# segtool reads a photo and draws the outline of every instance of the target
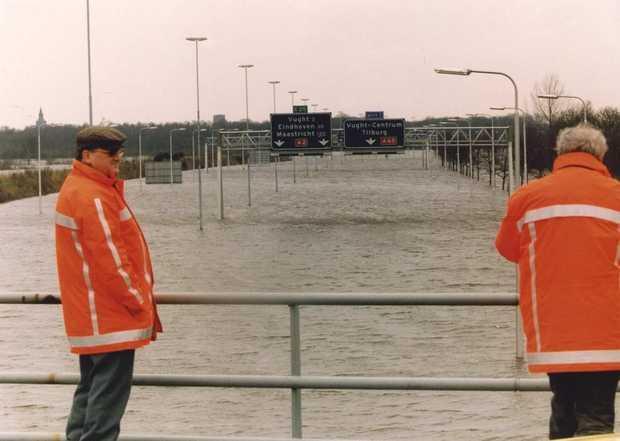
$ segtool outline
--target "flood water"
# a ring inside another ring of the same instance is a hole
[[[294,185],[291,162],[278,165],[279,190],[276,194],[272,164],[252,168],[252,208],[248,208],[246,171],[237,166],[224,170],[225,221],[216,220],[215,170],[210,170],[204,180],[205,202],[204,232],[198,230],[197,192],[194,172],[185,172],[183,185],[127,185],[127,198],[144,230],[153,258],[157,291],[172,292],[505,292],[514,290],[515,268],[498,257],[492,243],[505,206],[506,193],[445,170],[436,162],[425,171],[419,157],[298,159]],[[514,357],[514,307],[395,307],[303,306],[301,312],[302,373],[308,375],[499,377],[528,376],[524,368]],[[539,392],[303,391],[304,437],[392,440],[536,440],[546,438],[549,394]],[[166,331],[159,341],[137,352],[136,373],[193,374],[289,374],[289,319],[287,306],[167,306],[159,308]],[[123,433],[290,437],[290,390],[135,387],[124,420]],[[0,205],[0,291],[57,291],[52,223],[56,194],[44,197],[42,217],[35,198]],[[0,372],[78,372],[77,360],[68,350],[58,305],[0,305]],[[0,385],[0,431],[63,431],[75,386]]]

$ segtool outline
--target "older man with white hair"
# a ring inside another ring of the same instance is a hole
[[[526,341],[528,367],[530,372],[548,374],[552,393],[549,439],[613,432],[615,415],[614,401],[620,373],[620,228],[620,183],[612,177],[602,161],[608,148],[604,135],[592,126],[580,125],[560,131],[557,141],[557,155],[552,174],[521,188],[512,195],[496,239],[496,246],[500,254],[510,261],[518,264],[519,274],[520,304]]]

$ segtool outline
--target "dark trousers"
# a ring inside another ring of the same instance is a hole
[[[66,430],[67,441],[117,441],[120,431],[120,422],[125,410],[130,394],[134,362],[134,349],[114,352],[90,355],[80,355],[79,359],[81,379],[75,392]]]
[[[549,438],[554,439],[608,433],[613,432],[615,415],[615,400],[616,390],[620,376],[620,372],[616,371],[598,372],[550,373],[549,378],[552,393]]]

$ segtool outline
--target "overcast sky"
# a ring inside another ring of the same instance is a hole
[[[229,120],[245,118],[245,99],[243,71],[238,64],[255,64],[248,72],[250,120],[267,120],[273,107],[271,80],[277,80],[277,112],[290,111],[290,90],[299,90],[294,99],[308,98],[321,109],[355,115],[370,110],[384,110],[386,117],[416,118],[489,112],[488,106],[510,106],[514,102],[513,88],[506,78],[478,74],[464,77],[434,74],[433,67],[452,67],[502,71],[513,77],[519,88],[520,105],[531,110],[530,94],[535,84],[549,74],[557,74],[567,94],[582,96],[597,108],[607,106],[620,107],[620,0],[273,0],[90,0],[93,108],[94,122],[184,121],[196,118],[195,48],[186,36],[207,36],[199,48],[201,117],[210,121],[214,113],[224,113]],[[41,106],[49,123],[82,123],[88,122],[88,86],[85,0],[0,0],[0,126],[21,127],[32,124]]]

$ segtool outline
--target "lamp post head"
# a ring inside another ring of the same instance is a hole
[[[280,83],[280,81],[276,80],[272,80],[274,81],[268,81],[269,84],[275,85]]]
[[[237,66],[240,68],[247,68],[245,69],[250,68],[255,66],[252,64],[241,64]]]
[[[467,76],[471,74],[471,70],[469,69],[453,69],[439,68],[435,68],[434,71],[439,74],[445,74],[456,75]]]
[[[186,37],[186,40],[189,41],[198,42],[207,40],[207,38],[205,37]]]
[[[558,95],[546,94],[542,94],[537,96],[537,97],[543,99],[558,99],[559,97]]]
[[[293,94],[298,93],[298,91],[294,90],[290,91],[288,91],[288,93]]]
[[[501,111],[506,110],[506,107],[505,107],[492,106],[488,108],[491,110],[496,110]]]

